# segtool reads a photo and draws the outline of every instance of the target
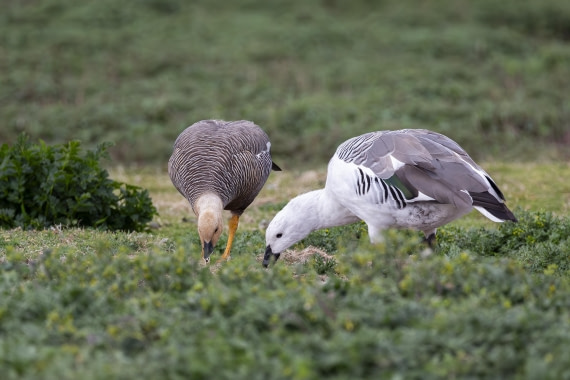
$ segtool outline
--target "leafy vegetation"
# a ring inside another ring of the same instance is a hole
[[[79,230],[37,232],[43,242],[67,241],[90,249],[78,250],[62,245],[31,256],[25,246],[26,232],[13,232],[3,246],[0,282],[0,365],[4,378],[102,378],[106,377],[177,378],[297,378],[404,378],[469,377],[569,378],[570,361],[566,353],[570,338],[570,285],[568,267],[548,265],[543,270],[526,265],[527,252],[534,252],[534,243],[526,238],[518,242],[519,253],[491,255],[481,251],[477,240],[493,241],[494,231],[443,228],[444,243],[437,253],[425,256],[417,235],[391,230],[384,245],[370,246],[363,234],[354,247],[346,249],[342,242],[360,229],[357,225],[329,230],[322,244],[341,238],[334,259],[315,258],[304,262],[281,262],[265,271],[258,262],[264,247],[263,232],[257,231],[238,236],[232,261],[214,269],[199,264],[199,247],[146,234],[105,234],[93,231],[88,241],[82,241]],[[522,225],[528,236],[541,235],[540,221],[547,221],[563,230],[570,228],[570,219],[556,219],[546,214],[524,213]],[[569,252],[559,250],[560,264]],[[474,239],[459,239],[465,233]]]
[[[32,144],[26,135],[22,135],[12,147],[4,143],[0,148],[0,227],[7,228],[41,228],[62,225],[68,227],[81,226],[96,227],[114,230],[141,231],[157,212],[147,192],[138,187],[109,179],[107,170],[100,168],[99,160],[105,155],[108,145],[102,144],[94,151],[81,152],[79,141],[73,141],[63,145],[49,146],[42,142],[36,145]]]
[[[448,253],[452,246],[465,246],[482,255],[509,257],[518,261],[530,272],[542,272],[546,271],[554,273],[570,274],[570,223],[565,220],[554,217],[551,213],[539,212],[530,213],[519,211],[519,223],[502,223],[498,229],[484,233],[483,228],[466,231],[452,228],[445,229],[443,233],[439,235],[439,242]]]
[[[493,224],[474,213],[437,231],[439,248],[430,255],[417,232],[389,230],[384,244],[370,246],[365,226],[361,223],[317,231],[285,253],[275,265],[263,270],[264,231],[259,222],[270,218],[293,194],[320,186],[325,173],[272,173],[269,182],[253,205],[243,214],[229,263],[205,267],[200,262],[200,246],[194,219],[187,203],[168,182],[168,174],[150,168],[134,171],[113,169],[112,176],[128,182],[147,185],[160,214],[161,229],[146,233],[107,232],[94,229],[0,230],[0,371],[5,379],[65,378],[156,378],[307,379],[320,378],[570,378],[567,348],[570,343],[570,277],[568,258],[570,220],[564,212],[570,204],[566,179],[570,167],[538,165],[484,165],[503,187],[512,206],[529,204],[540,212],[514,208],[520,223]],[[545,177],[549,177],[552,191],[540,198],[534,195]],[[214,254],[222,253],[228,234],[223,234]],[[509,177],[517,178],[516,187]]]
[[[54,144],[77,139],[90,148],[105,140],[117,143],[110,152],[116,163],[165,163],[177,135],[190,123],[206,118],[251,119],[263,127],[271,137],[276,158],[287,162],[286,168],[325,163],[339,143],[349,137],[376,129],[426,128],[445,133],[460,143],[474,158],[531,160],[568,156],[570,117],[567,99],[570,87],[569,6],[567,0],[492,1],[442,0],[425,2],[388,0],[379,2],[361,0],[345,2],[327,0],[266,2],[259,0],[232,2],[217,0],[125,0],[119,4],[112,0],[42,0],[30,2],[5,1],[0,16],[0,120],[0,141],[14,143],[20,131]]]

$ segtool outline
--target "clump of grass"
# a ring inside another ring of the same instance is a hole
[[[272,140],[275,156],[296,165],[314,165],[326,163],[340,142],[355,135],[377,129],[429,128],[456,139],[475,158],[515,159],[529,161],[541,158],[568,158],[568,116],[567,105],[570,51],[568,45],[570,10],[567,0],[467,1],[443,0],[418,4],[412,1],[353,2],[292,0],[269,5],[260,0],[243,2],[160,0],[127,0],[120,6],[109,0],[72,3],[68,0],[38,0],[32,5],[11,0],[3,9],[0,25],[3,79],[0,88],[0,141],[15,142],[21,130],[53,144],[77,139],[90,148],[105,140],[116,142],[110,152],[117,163],[166,163],[176,136],[190,123],[207,118],[250,119],[265,128]]]

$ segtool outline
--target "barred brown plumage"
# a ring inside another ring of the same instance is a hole
[[[198,228],[202,249],[202,258],[207,262],[223,230],[222,210],[229,210],[232,214],[229,224],[228,243],[221,259],[226,259],[230,253],[231,247],[240,216],[253,201],[264,185],[272,169],[277,171],[281,170],[272,160],[270,150],[271,145],[267,134],[258,126],[252,122],[244,120],[236,121],[210,120],[202,120],[186,128],[177,138],[168,165],[169,174],[173,184],[189,202],[198,219]]]

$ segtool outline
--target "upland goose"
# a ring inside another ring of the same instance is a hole
[[[239,121],[203,120],[188,127],[179,135],[175,142],[172,155],[168,163],[168,171],[173,184],[189,202],[197,218],[198,230],[202,248],[202,257],[207,263],[223,229],[222,210],[230,210],[232,215],[229,222],[229,232],[226,248],[221,259],[228,258],[241,215],[256,197],[264,185],[272,169],[281,170],[272,160],[270,150],[271,145],[267,134],[258,126],[252,122],[243,120]]]
[[[314,230],[351,223],[362,219],[367,225],[371,243],[382,242],[382,230],[390,227],[415,229],[423,231],[426,241],[432,246],[437,228],[468,213],[474,208],[494,222],[517,221],[512,212],[507,208],[503,194],[491,178],[456,142],[441,134],[421,129],[393,130],[367,133],[350,139],[341,144],[329,162],[325,188],[300,195],[290,201],[272,220],[266,230],[266,248],[263,265],[267,266],[272,255],[277,259],[282,251],[305,237]]]

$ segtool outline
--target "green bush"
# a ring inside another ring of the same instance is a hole
[[[192,378],[241,379],[396,379],[475,378],[570,379],[570,358],[566,352],[570,342],[570,283],[568,275],[528,269],[516,252],[535,246],[530,239],[522,239],[518,249],[497,255],[465,250],[471,241],[459,239],[467,234],[491,241],[495,230],[456,230],[454,243],[444,231],[442,251],[422,257],[419,235],[391,229],[384,244],[370,245],[363,232],[358,242],[345,240],[360,229],[360,223],[313,236],[314,243],[338,240],[334,261],[309,260],[303,264],[288,265],[283,260],[266,270],[255,259],[265,249],[262,232],[238,233],[233,259],[215,270],[199,264],[200,245],[187,246],[186,238],[165,243],[161,236],[72,230],[65,234],[78,248],[66,245],[29,256],[38,246],[24,246],[32,234],[40,246],[60,237],[50,231],[11,231],[9,243],[0,241],[0,371],[5,379]],[[539,228],[531,223],[545,221],[542,213],[516,214],[529,233]],[[570,223],[567,218],[544,225],[553,232]],[[500,233],[508,236],[509,227]],[[341,245],[348,241],[352,248]]]
[[[438,231],[438,243],[440,252],[452,256],[461,250],[467,250],[478,255],[507,257],[518,260],[528,271],[564,274],[570,273],[570,263],[568,259],[570,255],[570,219],[557,217],[549,212],[533,212],[517,210],[518,223],[503,223],[496,229],[491,230],[482,228],[466,230],[450,226],[445,227]]]
[[[79,141],[72,141],[66,144],[49,146],[42,141],[34,146],[23,133],[12,147],[4,143],[0,149],[0,227],[7,228],[19,227],[40,229],[54,225],[96,227],[113,230],[141,231],[157,212],[146,190],[108,178],[108,171],[99,167],[99,161],[105,154],[109,144],[100,144],[97,149],[81,152]]]

